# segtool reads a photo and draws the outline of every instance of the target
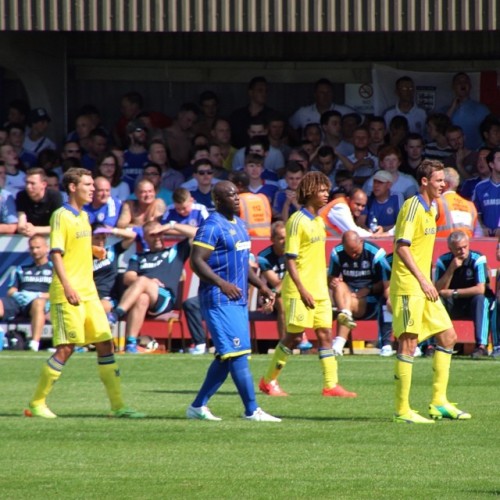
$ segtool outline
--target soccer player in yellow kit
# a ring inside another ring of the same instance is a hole
[[[445,418],[463,420],[472,418],[470,414],[460,410],[446,399],[451,359],[456,338],[456,333],[448,314],[430,277],[434,244],[436,232],[436,211],[431,202],[440,196],[444,188],[444,167],[441,162],[433,160],[424,160],[417,170],[416,176],[420,186],[420,193],[408,199],[404,204],[398,216],[395,231],[394,257],[390,285],[390,298],[393,314],[393,332],[398,341],[398,350],[395,367],[396,397],[396,413],[393,421],[401,423],[433,424],[435,420]],[[414,353],[418,343],[432,336],[436,339],[437,345],[433,359],[433,390],[429,413],[432,420],[423,417],[410,408],[409,399],[411,384]]]
[[[107,318],[98,296],[93,278],[93,261],[91,237],[91,229],[87,213],[82,210],[83,206],[92,201],[94,190],[94,182],[90,171],[82,168],[71,168],[63,175],[63,185],[69,197],[68,202],[53,213],[50,222],[50,253],[54,268],[53,280],[49,289],[49,294],[51,306],[50,313],[53,330],[53,341],[56,351],[43,366],[38,385],[29,406],[25,411],[25,415],[46,418],[56,418],[56,415],[46,406],[46,399],[54,384],[58,380],[65,365],[73,353],[75,347],[92,343],[96,346],[99,375],[106,389],[112,410],[110,416],[124,418],[142,418],[144,415],[126,407],[122,399],[119,369],[115,360],[112,336]]]
[[[337,363],[332,347],[332,306],[328,290],[325,252],[326,232],[323,219],[318,215],[318,211],[326,205],[331,184],[328,178],[322,172],[309,172],[302,179],[298,188],[298,201],[303,207],[289,218],[286,225],[285,255],[287,272],[283,280],[281,292],[285,314],[286,333],[277,346],[267,373],[260,381],[259,388],[262,392],[271,396],[287,396],[278,383],[277,379],[294,347],[300,343],[305,328],[314,328],[318,341],[319,357],[323,372],[323,396],[334,397],[357,397],[356,393],[348,391],[338,384]]]

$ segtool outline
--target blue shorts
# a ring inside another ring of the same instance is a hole
[[[225,305],[223,306],[201,307],[202,315],[206,323],[215,347],[216,355],[220,356],[222,360],[225,359],[251,353],[248,317],[248,305]]]
[[[158,286],[158,298],[155,304],[148,311],[148,316],[157,316],[168,312],[173,309],[174,305],[174,297],[170,290]]]
[[[10,321],[14,319],[18,316],[30,317],[30,312],[31,304],[25,307],[21,307],[12,297],[6,296],[1,299],[3,304],[4,310],[4,314],[2,319]]]

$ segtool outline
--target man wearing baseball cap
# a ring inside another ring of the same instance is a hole
[[[30,112],[29,119],[30,128],[29,132],[26,136],[23,144],[23,148],[36,156],[45,149],[56,149],[55,143],[45,135],[51,119],[47,112],[44,108],[35,108]]]
[[[361,226],[370,227],[375,220],[375,226],[382,226],[384,231],[388,231],[394,227],[400,209],[404,201],[403,196],[399,193],[392,194],[391,189],[393,182],[393,176],[389,171],[383,170],[378,170],[373,177],[373,187],[372,194],[368,197],[366,209],[359,218],[358,222]]]

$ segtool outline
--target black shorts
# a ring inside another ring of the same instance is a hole
[[[366,308],[365,313],[362,317],[358,317],[355,319],[364,319],[362,320],[377,319],[379,311],[381,309],[380,296],[369,295],[365,297],[366,299]]]

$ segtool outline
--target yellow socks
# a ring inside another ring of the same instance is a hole
[[[433,387],[432,400],[431,404],[440,406],[447,403],[447,390],[452,354],[452,350],[447,350],[443,347],[437,346],[433,358]]]
[[[324,386],[325,389],[329,389],[335,387],[338,382],[338,365],[332,349],[319,348],[318,351],[323,374]]]
[[[112,353],[106,356],[100,356],[97,358],[99,375],[106,389],[107,394],[110,401],[112,410],[119,410],[125,406],[123,401],[121,388],[120,373],[119,368]]]
[[[60,377],[64,364],[53,356],[48,359],[46,363],[42,368],[38,384],[31,402],[29,402],[32,407],[41,406],[46,404],[46,398],[52,389],[53,385]]]
[[[413,360],[413,356],[409,356],[398,353],[395,365],[395,395],[396,415],[404,415],[410,410],[409,397],[412,378]]]
[[[292,353],[292,351],[280,342],[279,342],[275,350],[272,360],[270,364],[267,372],[264,378],[265,382],[267,383],[278,378],[279,374],[286,364],[288,358]]]

